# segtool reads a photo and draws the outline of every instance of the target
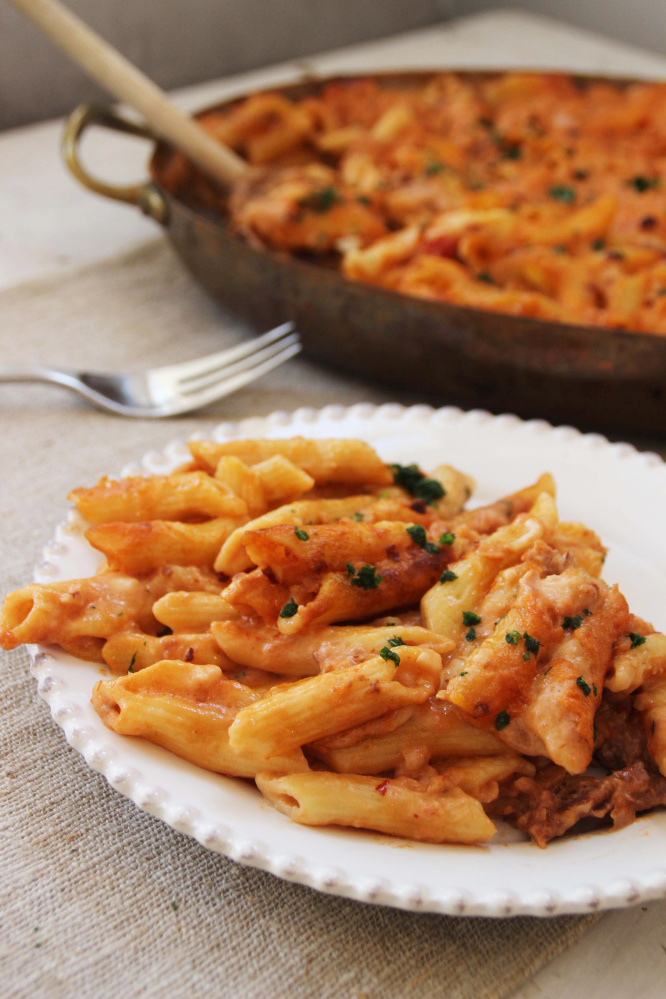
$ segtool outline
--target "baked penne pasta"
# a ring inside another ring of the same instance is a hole
[[[422,704],[408,709],[406,713],[398,711],[372,722],[311,743],[309,747],[313,754],[334,771],[344,773],[379,774],[404,768],[406,761],[416,759],[418,769],[439,759],[504,754],[506,749],[498,737],[473,725],[452,705],[430,698]]]
[[[519,514],[514,521],[482,539],[474,550],[450,567],[453,578],[441,580],[425,593],[421,601],[421,610],[425,624],[429,629],[452,639],[457,643],[470,625],[465,623],[465,615],[476,617],[481,602],[498,573],[520,561],[521,557],[539,540],[541,540],[558,518],[552,497],[545,493],[539,497],[530,513]]]
[[[406,786],[398,781],[364,776],[311,772],[285,775],[259,773],[256,779],[258,788],[271,804],[297,822],[313,826],[341,825],[374,830],[392,835],[434,843],[465,843],[486,842],[495,835],[495,827],[485,814],[480,803],[455,786],[441,793],[430,793],[415,786]]]
[[[341,626],[317,628],[292,636],[285,636],[275,628],[248,622],[241,619],[212,623],[211,631],[221,649],[236,663],[268,670],[295,678],[315,675],[335,668],[339,665],[357,663],[369,658],[391,643],[408,646],[425,646],[442,655],[450,650],[453,644],[422,627],[393,624],[382,627],[360,626]]]
[[[439,680],[441,657],[435,652],[416,647],[400,647],[399,652],[392,651],[392,658],[373,657],[363,663],[272,688],[266,697],[240,712],[230,731],[230,744],[240,751],[250,745],[267,757],[275,755],[354,726],[399,707],[421,703],[434,693]]]
[[[258,693],[243,685],[224,678],[219,668],[176,661],[156,662],[137,674],[127,675],[114,680],[99,681],[93,690],[92,703],[105,724],[118,734],[142,737],[205,769],[232,776],[254,777],[258,770],[300,771],[308,769],[304,755],[297,750],[271,760],[260,758],[251,750],[239,753],[230,746],[228,738],[229,727],[238,711],[260,697]]]
[[[252,559],[245,550],[245,536],[248,532],[285,524],[295,527],[303,527],[307,525],[330,523],[341,519],[355,516],[371,507],[375,497],[362,495],[335,499],[302,500],[278,508],[236,529],[224,543],[215,562],[216,571],[225,573],[230,576],[252,567]]]
[[[134,523],[152,520],[183,521],[227,517],[243,517],[248,513],[246,503],[222,482],[202,472],[195,471],[167,476],[131,477],[115,480],[104,478],[93,488],[72,490],[68,497],[91,524],[96,525],[117,521]]]
[[[660,633],[656,633],[640,635],[634,632],[633,637],[617,643],[616,651],[611,663],[610,669],[605,681],[606,687],[614,693],[625,693],[634,691],[652,677],[660,677],[666,675],[666,636]]]
[[[314,478],[282,454],[275,454],[253,466],[252,470],[260,480],[267,505],[272,506],[295,500],[305,493],[313,489],[315,482]]]
[[[382,522],[375,524],[346,522],[332,525],[322,525],[299,534],[292,528],[278,526],[248,533],[243,541],[250,558],[275,580],[282,600],[286,585],[297,605],[290,615],[281,610],[276,620],[279,630],[286,634],[294,634],[306,627],[376,615],[392,608],[411,605],[440,574],[450,558],[450,546],[438,544],[428,539],[425,529],[416,525],[412,528],[402,523]],[[242,586],[242,603],[260,613],[258,602],[253,602],[251,588],[234,580],[225,591],[225,597],[234,607],[240,600],[238,589]],[[264,590],[265,584],[255,575],[256,583]]]
[[[92,703],[110,729],[147,739],[217,774],[254,778],[270,802],[305,825],[343,824],[434,842],[485,842],[494,833],[488,814],[506,817],[541,845],[586,817],[610,815],[617,826],[666,799],[666,638],[630,611],[622,594],[599,578],[606,551],[595,533],[580,523],[559,521],[551,476],[482,508],[464,509],[474,482],[447,464],[428,474],[415,464],[386,464],[362,442],[285,440],[192,443],[193,462],[170,475],[109,481],[70,494],[92,525],[85,535],[107,560],[91,579],[28,586],[6,597],[0,615],[0,646],[10,649],[23,642],[57,644],[76,657],[101,662],[113,676],[96,685]],[[462,215],[446,224],[460,227],[468,254],[483,253],[478,233]],[[502,232],[513,220],[480,211],[479,224]],[[459,263],[442,260],[441,273],[456,281]],[[606,778],[585,773],[591,761],[605,769]],[[401,127],[389,114],[381,128]]]
[[[202,592],[174,591],[163,596],[152,605],[152,612],[157,621],[169,628],[174,632],[207,632],[213,623],[228,620],[235,616],[234,609],[219,594]]]
[[[89,529],[86,533],[86,538],[92,546],[104,554],[111,569],[137,574],[147,573],[165,563],[212,566],[222,543],[238,525],[238,518],[221,517],[198,524],[191,524],[172,521],[155,520],[142,523],[126,523],[118,522],[103,524]]]
[[[515,774],[533,776],[536,771],[535,765],[524,757],[512,752],[491,756],[478,756],[471,758],[458,758],[441,762],[435,768],[438,774],[444,776],[454,785],[484,804],[497,799],[500,782]]]
[[[101,647],[101,658],[112,672],[120,674],[130,671],[137,672],[159,661],[166,660],[181,660],[202,665],[214,665],[227,669],[234,669],[234,665],[223,652],[210,634],[202,633],[182,633],[157,636],[149,635],[139,631],[123,630],[107,639]]]
[[[4,648],[14,648],[23,643],[60,644],[64,646],[82,638],[105,639],[129,626],[136,625],[149,629],[155,620],[152,614],[152,598],[140,581],[121,573],[107,573],[91,578],[51,584],[32,584],[11,594],[5,599],[0,616],[0,639]]]
[[[372,448],[363,441],[346,439],[310,440],[297,437],[289,439],[267,440],[241,440],[217,444],[210,442],[195,441],[188,444],[192,457],[203,468],[210,472],[214,472],[221,457],[233,455],[252,467],[276,455],[281,455],[300,468],[318,483],[343,483],[350,486],[362,484],[380,486],[389,485],[392,481],[391,473]]]

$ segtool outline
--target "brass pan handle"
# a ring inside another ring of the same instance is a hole
[[[91,126],[98,126],[157,142],[155,136],[147,126],[136,123],[123,117],[110,108],[99,105],[81,105],[70,115],[65,124],[61,142],[61,150],[64,161],[70,171],[82,185],[95,193],[113,200],[135,205],[160,224],[165,224],[168,217],[168,206],[162,194],[155,185],[149,182],[133,185],[113,185],[92,176],[82,163],[79,146],[85,131]]]

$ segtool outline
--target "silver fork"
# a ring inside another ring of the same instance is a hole
[[[257,338],[227,350],[182,363],[149,369],[141,374],[108,374],[97,372],[76,372],[33,365],[21,366],[0,366],[0,382],[48,382],[70,389],[101,408],[126,416],[152,418],[167,417],[199,409],[249,384],[301,352],[301,343],[292,323],[286,323]]]

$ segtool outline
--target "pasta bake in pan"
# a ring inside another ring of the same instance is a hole
[[[382,84],[381,78],[339,80],[325,84],[317,93],[299,98],[276,92],[252,95],[227,108],[203,114],[199,120],[210,132],[260,168],[255,179],[235,194],[229,205],[177,154],[160,171],[160,182],[170,190],[229,212],[233,227],[254,244],[339,267],[349,278],[421,297],[541,319],[657,333],[666,333],[666,84],[588,81],[555,73],[439,74],[410,85]]]
[[[190,443],[191,461],[171,474],[102,481],[90,489],[76,489],[70,496],[90,525],[85,537],[107,560],[92,578],[31,585],[6,597],[0,617],[0,644],[55,643],[79,658],[103,663],[111,675],[95,684],[91,701],[104,723],[120,734],[143,737],[210,771],[253,780],[272,805],[304,825],[347,825],[429,842],[478,843],[492,838],[495,818],[507,819],[541,846],[585,820],[625,825],[638,813],[666,802],[666,638],[630,611],[621,592],[600,579],[606,550],[590,528],[559,519],[550,475],[485,507],[466,508],[474,483],[464,473],[444,464],[428,474],[415,465],[387,465],[362,441],[293,439]]]

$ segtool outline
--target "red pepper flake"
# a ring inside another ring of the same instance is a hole
[[[389,785],[389,781],[390,780],[386,779],[376,786],[375,790],[381,795],[384,796],[388,789]]]
[[[192,662],[194,655],[194,647],[189,647],[186,652],[184,657],[184,661],[188,662]]]
[[[641,219],[640,224],[640,229],[647,231],[652,230],[657,227],[658,221],[656,217],[647,215]]]

